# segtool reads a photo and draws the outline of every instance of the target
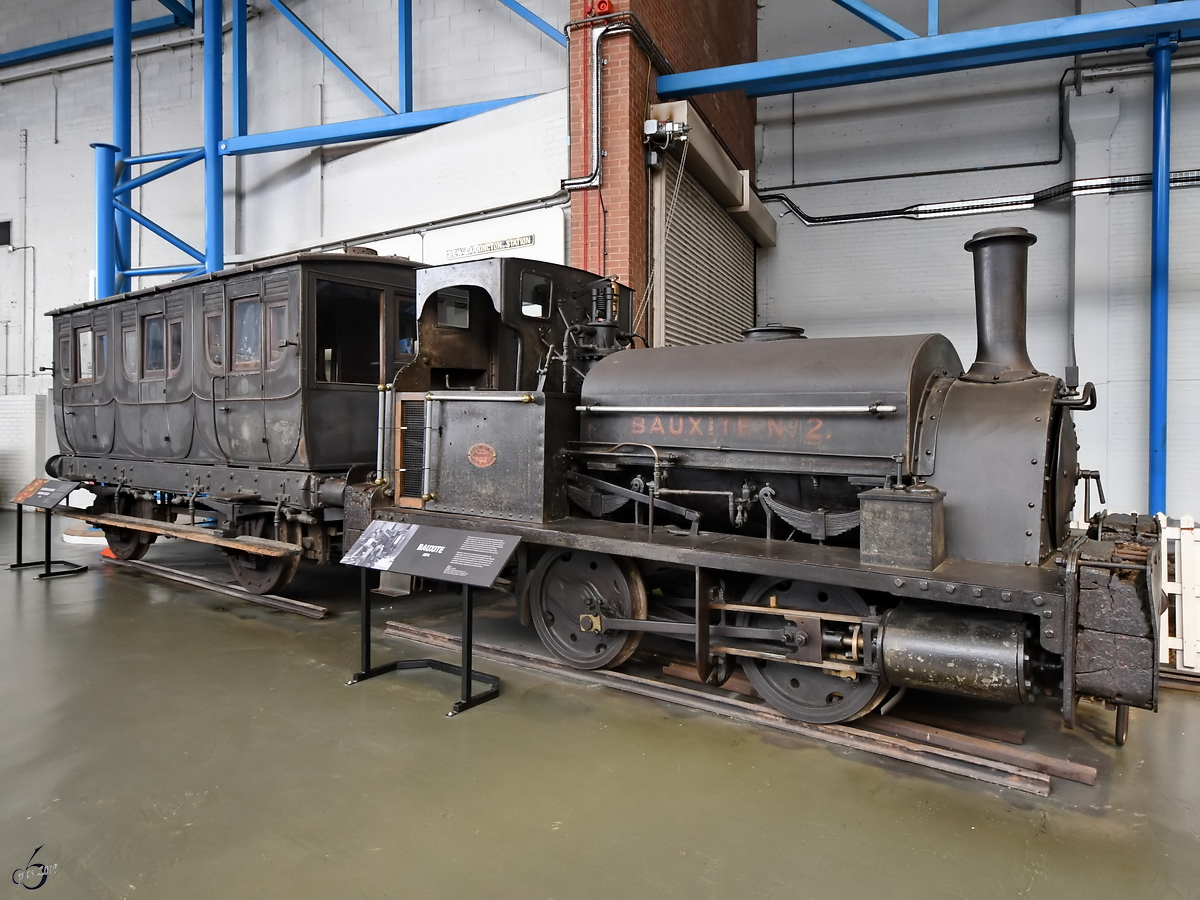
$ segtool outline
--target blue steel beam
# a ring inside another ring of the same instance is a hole
[[[188,244],[131,207],[118,201],[114,204],[118,211],[148,230],[201,263],[205,263],[205,254]]]
[[[129,277],[152,276],[156,275],[177,274],[189,275],[203,273],[203,267],[193,267],[187,264],[179,265],[135,268],[131,269],[125,269],[120,272],[121,275]]]
[[[543,19],[531,11],[517,0],[497,0],[503,5],[537,28],[565,49],[567,45],[567,40],[564,33],[556,29]],[[858,0],[835,0],[841,4],[858,2]]]
[[[752,63],[660,76],[655,84],[660,98],[675,99],[700,94],[742,89],[754,97],[849,84],[875,82],[898,78],[1154,44],[1159,33],[1181,31],[1184,39],[1197,36],[1190,29],[1200,28],[1200,0],[1181,0],[1169,3],[1010,25]]]
[[[128,181],[121,182],[119,191],[127,195],[132,190],[194,163],[204,159],[205,155],[204,150],[197,150],[189,154],[178,158],[173,162],[141,175]],[[116,189],[114,191],[114,199],[119,199]]]
[[[113,60],[112,64],[113,118],[112,144],[119,148],[119,157],[129,156],[132,152],[132,0],[113,0]],[[117,217],[116,228],[118,269],[125,269],[131,266],[132,224],[128,218]],[[116,171],[117,190],[114,196],[117,202],[130,204],[131,191],[125,185],[129,180],[129,166],[119,166]],[[117,290],[126,289],[127,282],[117,278]]]
[[[939,0],[928,0],[927,33],[928,36],[936,36],[939,32]]]
[[[163,161],[175,160],[196,153],[204,153],[201,148],[186,149],[162,152],[142,155],[135,157],[127,157],[122,161],[127,165],[139,165]]]
[[[895,39],[902,40],[917,38],[917,34],[906,28],[861,0],[833,0],[833,2]]]
[[[267,0],[278,11],[340,71],[386,115],[397,114],[395,110],[358,75],[349,65],[318,36],[288,7],[280,0]]]
[[[113,29],[106,29],[70,38],[38,45],[0,54],[0,68],[8,67],[111,44],[113,39]],[[182,27],[174,17],[166,16],[137,22],[132,25],[132,37],[140,37],[175,30]]]
[[[466,118],[527,99],[532,95],[393,115],[230,138],[220,142],[220,154],[236,156],[396,136],[426,130],[433,127]]]
[[[194,0],[158,0],[159,3],[171,13],[178,26],[190,28],[194,27],[195,19]]]

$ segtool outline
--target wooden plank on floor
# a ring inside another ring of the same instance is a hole
[[[113,514],[90,514],[83,510],[63,509],[56,510],[54,514],[84,521],[100,527],[137,531],[212,545],[256,555],[279,558],[299,555],[303,551],[300,547],[284,542],[249,536],[226,537],[211,529],[202,527]]]

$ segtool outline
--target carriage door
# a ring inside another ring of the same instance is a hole
[[[139,406],[141,413],[141,441],[144,455],[152,459],[163,459],[172,457],[171,438],[167,413],[166,390],[167,364],[167,320],[163,298],[159,296],[138,304],[141,345],[139,396]]]
[[[300,270],[294,269],[265,276],[263,282],[264,396],[266,448],[271,462],[277,465],[293,462],[298,451],[303,413],[300,385],[299,324],[298,305]]]
[[[265,423],[266,418],[264,374],[265,352],[264,305],[262,301],[262,276],[255,276],[229,283],[226,289],[226,307],[228,311],[229,354],[224,379],[224,388],[216,411],[218,435],[222,446],[232,462],[250,464],[270,462]]]
[[[108,325],[111,315],[107,308],[64,319],[59,352],[69,356],[70,383],[64,370],[64,394],[70,405],[70,414],[66,416],[67,437],[77,453],[106,454],[112,450],[115,423],[111,383],[108,377]]]

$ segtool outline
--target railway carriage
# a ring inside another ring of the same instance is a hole
[[[415,264],[404,259],[358,254],[297,254],[240,266],[218,273],[55,311],[54,409],[61,454],[47,462],[50,475],[92,483],[97,498],[89,514],[121,517],[100,522],[114,554],[125,559],[142,557],[156,536],[144,523],[174,524],[179,517],[213,519],[240,584],[256,592],[276,591],[290,579],[301,556],[324,562],[338,559],[342,535],[342,498],[347,480],[375,477],[379,451],[381,390],[415,350]]]

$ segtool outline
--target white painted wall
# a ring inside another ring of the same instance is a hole
[[[1095,412],[1079,414],[1082,466],[1102,469],[1110,509],[1146,511],[1150,194],[1143,193],[994,215],[919,221],[903,220],[808,228],[789,215],[779,220],[779,246],[759,251],[758,319],[804,326],[812,336],[940,331],[952,339],[966,365],[975,354],[971,257],[961,247],[970,234],[999,225],[1023,225],[1040,238],[1030,252],[1030,354],[1041,370],[1063,375],[1067,357],[1067,305],[1072,283],[1072,253],[1087,296],[1080,298],[1080,378],[1097,382],[1102,406]],[[1034,191],[1075,178],[1076,154],[1068,144],[1058,164],[1014,166],[1054,160],[1059,152],[1057,84],[1070,59],[765,98],[759,102],[759,189],[783,189],[808,214],[829,215]],[[1191,237],[1200,217],[1200,190],[1172,191],[1172,232],[1168,510],[1173,516],[1200,510],[1200,417],[1194,356],[1200,332],[1200,251]],[[879,42],[883,36],[833,3],[766,0],[760,19],[759,52],[766,59]],[[1120,116],[1097,156],[1113,175],[1150,171],[1150,77],[1134,75],[1085,80],[1084,95],[1114,93]],[[943,3],[943,33],[1071,14],[1073,0],[1015,0],[1009,3]],[[1174,83],[1173,169],[1200,168],[1200,69],[1186,69],[1180,51]],[[918,33],[924,35],[925,0],[893,0],[876,6]],[[1010,166],[994,170],[852,182],[846,180],[982,166]],[[1120,8],[1125,3],[1085,0],[1084,12]]]
[[[382,142],[226,160],[226,256],[231,262],[376,233],[546,197],[567,174],[566,51],[495,0],[413,0],[414,105],[417,110],[529,94],[535,99],[426,133]],[[92,142],[111,140],[111,48],[104,47],[0,70],[0,219],[12,219],[14,242],[32,250],[0,251],[0,359],[5,368],[0,396],[45,393],[49,379],[36,370],[51,363],[49,309],[87,300],[94,266]],[[249,123],[252,133],[375,116],[378,109],[265,1],[248,26]],[[199,146],[202,141],[202,51],[199,27],[136,40],[133,79],[133,152],[144,153]],[[399,101],[396,0],[289,0],[291,8],[393,106]],[[0,53],[112,27],[112,0],[0,0]],[[203,168],[198,164],[135,192],[134,206],[198,248],[203,246]],[[561,260],[566,221],[561,210],[541,210],[509,223],[475,223],[468,244],[514,227],[538,230],[538,258]],[[134,227],[134,265],[177,264],[187,258],[147,231]],[[17,405],[3,420],[16,445],[35,447],[42,440],[31,407]],[[566,22],[569,0],[526,0],[526,5],[559,29]],[[152,0],[134,3],[134,21],[166,14]],[[427,252],[445,254],[437,240],[458,241],[459,225],[440,238],[426,233]],[[226,132],[231,128],[231,92],[225,87]],[[227,36],[224,69],[232,70]],[[408,243],[422,253],[420,235]]]

